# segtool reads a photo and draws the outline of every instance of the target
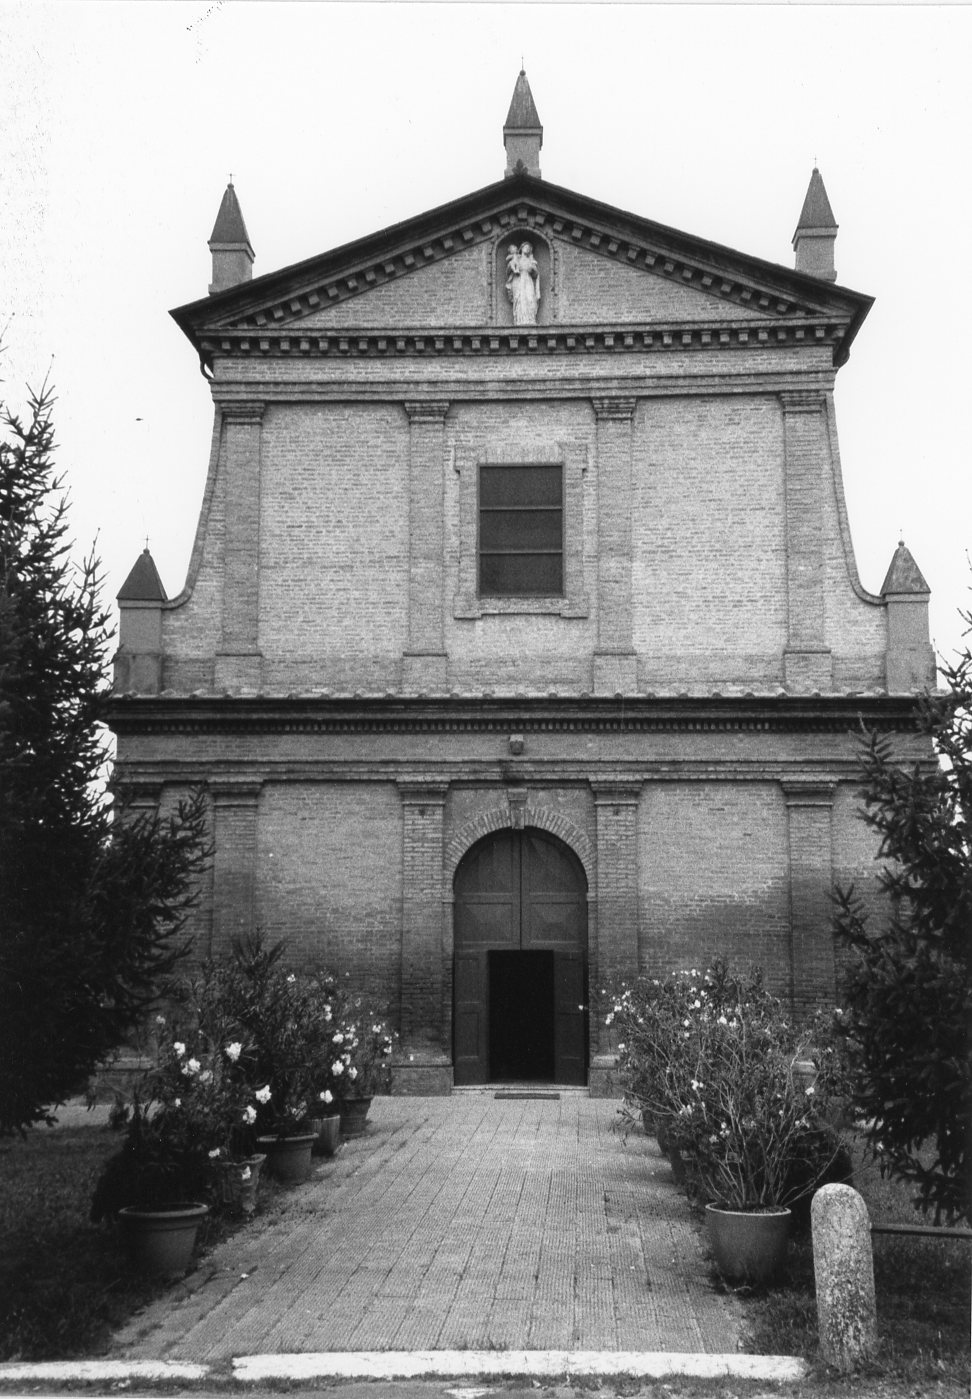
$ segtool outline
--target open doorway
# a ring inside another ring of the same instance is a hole
[[[489,999],[489,1078],[495,1082],[553,1082],[555,1070],[554,1022],[554,951],[516,951],[490,951],[488,955]]]

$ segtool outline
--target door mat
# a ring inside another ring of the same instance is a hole
[[[528,1099],[559,1100],[561,1095],[557,1092],[532,1092],[526,1091],[522,1092],[504,1091],[494,1093],[494,1098],[506,1100],[513,1099]]]

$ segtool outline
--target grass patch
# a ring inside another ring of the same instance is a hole
[[[0,1141],[0,1360],[39,1361],[101,1355],[108,1349],[112,1332],[136,1311],[167,1289],[164,1283],[145,1280],[128,1266],[114,1229],[89,1223],[89,1213],[93,1188],[106,1159],[120,1149],[121,1135],[96,1125],[51,1130],[39,1126],[24,1139]],[[223,1223],[209,1224],[209,1242],[227,1229]]]
[[[951,1384],[969,1389],[969,1315],[972,1278],[972,1244],[961,1240],[872,1235],[879,1346],[879,1357],[868,1373],[897,1377],[914,1385]],[[754,1297],[748,1309],[752,1351],[796,1354],[822,1367],[818,1346],[812,1246],[808,1236],[792,1241],[787,1286]],[[863,1159],[863,1149],[854,1143],[854,1185],[864,1197],[873,1223],[920,1223],[923,1218],[913,1209],[908,1187],[881,1178],[877,1166]]]

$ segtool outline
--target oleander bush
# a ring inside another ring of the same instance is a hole
[[[809,1027],[795,1024],[780,1002],[766,990],[759,969],[740,972],[719,961],[705,972],[682,971],[662,980],[642,979],[619,994],[609,1018],[618,1031],[619,1072],[630,1111],[644,1115],[667,1139],[667,1144],[691,1160],[695,1187],[701,1198],[735,1210],[786,1207],[813,1188],[838,1157],[840,1142],[826,1111],[829,1104],[827,1052],[813,1049]]]

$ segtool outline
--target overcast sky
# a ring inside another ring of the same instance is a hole
[[[50,370],[58,395],[59,462],[71,488],[73,531],[82,545],[97,537],[109,596],[115,595],[147,537],[170,597],[183,586],[207,468],[213,407],[192,348],[166,312],[206,294],[212,265],[206,242],[231,171],[256,253],[255,276],[306,258],[494,182],[504,171],[502,128],[522,56],[544,128],[544,178],[618,207],[791,267],[791,239],[815,158],[840,227],[836,252],[838,282],[877,298],[837,381],[836,397],[845,489],[862,583],[877,592],[901,532],[932,587],[932,632],[940,650],[958,645],[957,607],[969,604],[972,480],[969,461],[972,282],[969,272],[972,10],[964,6],[495,4],[155,3],[12,3],[0,0],[0,321],[4,391],[14,404]]]

